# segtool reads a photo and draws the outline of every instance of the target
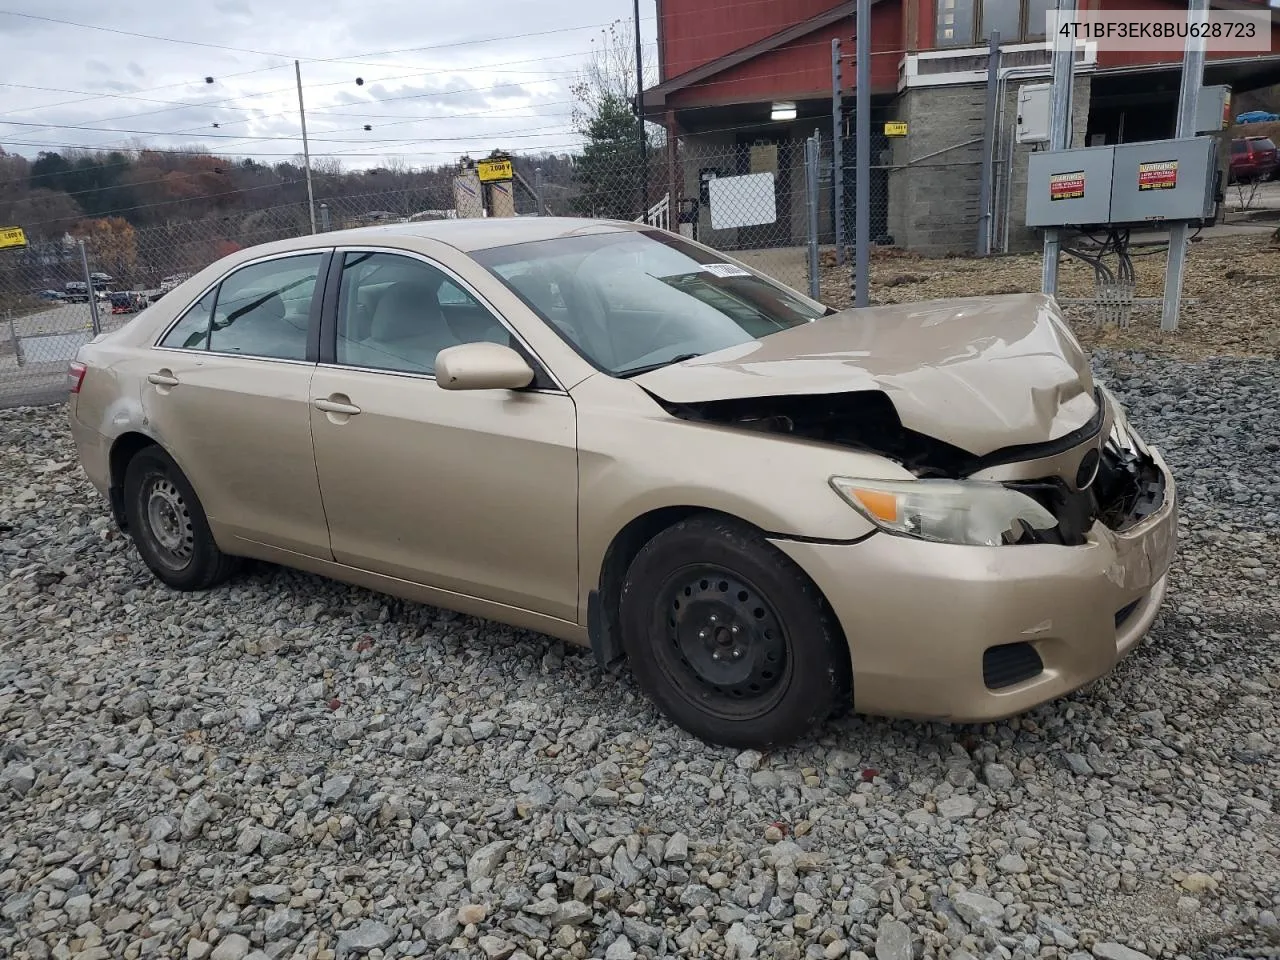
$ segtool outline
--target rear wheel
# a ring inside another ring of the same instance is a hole
[[[829,605],[803,571],[750,526],[730,518],[704,514],[685,520],[655,536],[636,556],[624,580],[620,608],[623,643],[638,683],[668,717],[687,731],[705,741],[731,747],[764,749],[784,745],[809,733],[850,697],[850,672],[847,648]]]
[[[171,457],[156,445],[139,451],[129,462],[124,479],[124,502],[128,527],[141,557],[152,572],[169,587],[185,591],[205,590],[224,582],[235,570],[235,559],[222,553],[215,543],[202,507],[188,480]]]

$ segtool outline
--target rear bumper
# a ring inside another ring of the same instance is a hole
[[[1161,509],[1139,526],[1120,535],[1097,523],[1084,546],[1033,545],[995,548],[942,545],[879,533],[855,545],[773,541],[808,573],[830,601],[849,642],[854,676],[854,706],[858,713],[963,722],[980,722],[1006,718],[1066,694],[1105,675],[1137,645],[1156,617],[1166,593],[1168,571],[1176,549],[1177,496],[1172,477],[1157,451],[1151,451],[1167,483]]]
[[[80,464],[85,474],[98,491],[105,496],[109,494],[110,478],[110,441],[96,430],[83,424],[76,416],[76,399],[73,395],[69,410],[69,422],[70,430],[77,452]]]

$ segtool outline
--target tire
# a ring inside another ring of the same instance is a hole
[[[851,698],[852,681],[848,649],[834,615],[824,597],[802,570],[751,526],[721,515],[703,514],[686,519],[656,535],[638,552],[623,581],[619,610],[623,646],[638,684],[666,716],[687,732],[709,743],[741,749],[768,749],[787,745],[810,733]]]
[[[128,463],[124,480],[124,504],[129,531],[144,562],[156,577],[173,589],[189,592],[206,590],[225,582],[235,571],[236,559],[222,553],[216,545],[200,502],[189,482],[172,458],[157,445],[141,449]]]

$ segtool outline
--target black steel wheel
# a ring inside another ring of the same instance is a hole
[[[187,591],[204,590],[223,582],[235,571],[235,558],[223,554],[214,540],[201,504],[185,475],[169,455],[156,445],[137,452],[127,466],[124,479],[124,504],[128,529],[143,560],[156,577],[172,588]]]
[[[639,551],[624,580],[620,608],[623,644],[638,682],[664,713],[684,729],[708,742],[735,747],[769,748],[791,742],[808,733],[851,697],[848,649],[828,604],[804,572],[751,526],[717,514],[694,516],[660,533]]]
[[[726,721],[749,719],[767,712],[785,692],[789,676],[788,638],[778,615],[760,589],[736,573],[716,564],[695,564],[675,570],[659,590],[659,603],[667,610],[667,643],[654,643],[655,658],[672,683],[701,708]]]

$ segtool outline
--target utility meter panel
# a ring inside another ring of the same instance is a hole
[[[1116,147],[1103,146],[1031,153],[1028,159],[1028,177],[1026,211],[1026,225],[1030,227],[1057,227],[1107,224],[1111,219],[1113,168]]]
[[[1124,144],[1114,147],[1114,183],[1111,202],[1111,222],[1118,224],[1134,224],[1155,221],[1213,220],[1216,216],[1217,156],[1217,138],[1209,136]]]
[[[1230,112],[1231,86],[1226,85],[1202,86],[1198,99],[1195,117],[1195,134],[1218,133],[1230,126],[1231,117]]]
[[[1052,84],[1047,83],[1024,85],[1018,88],[1016,132],[1016,142],[1020,144],[1031,144],[1046,143],[1050,142],[1050,105]]]

